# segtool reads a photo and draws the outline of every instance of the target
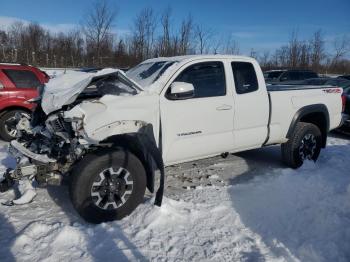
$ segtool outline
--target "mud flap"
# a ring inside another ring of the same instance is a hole
[[[138,135],[140,142],[146,150],[146,152],[150,154],[155,163],[157,168],[160,172],[160,181],[158,190],[156,192],[155,200],[154,204],[161,207],[164,192],[165,180],[165,175],[164,164],[161,152],[156,145],[153,134],[153,129],[151,125],[147,125],[143,131],[143,132]]]
[[[161,206],[164,191],[165,177],[164,165],[163,160],[161,154],[156,145],[156,144],[149,139],[148,136],[146,137],[141,136],[140,139],[142,141],[140,141],[147,150],[147,151],[151,156],[160,172],[160,182],[158,190],[156,192],[155,201],[154,205]]]

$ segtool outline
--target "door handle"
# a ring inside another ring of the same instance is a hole
[[[225,110],[231,110],[232,108],[232,106],[230,105],[223,104],[225,105],[222,105],[216,108],[216,110],[220,111]]]

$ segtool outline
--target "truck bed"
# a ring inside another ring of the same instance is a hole
[[[333,129],[337,127],[341,121],[340,106],[341,106],[340,99],[339,88],[332,86],[291,85],[268,85],[266,87],[269,95],[270,107],[269,130],[269,138],[266,143],[268,144],[281,143],[280,138],[282,137],[286,138],[290,125],[292,122],[294,117],[301,108],[309,106],[322,106],[327,107],[329,123],[329,129]]]

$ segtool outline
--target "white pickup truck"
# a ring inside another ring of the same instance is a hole
[[[3,191],[16,181],[34,177],[39,183],[58,184],[64,176],[70,177],[70,193],[73,204],[80,215],[89,222],[96,223],[123,218],[132,212],[144,199],[145,190],[155,191],[155,170],[160,169],[160,183],[155,199],[157,205],[161,205],[164,183],[164,166],[282,143],[283,160],[289,167],[298,168],[306,159],[316,161],[321,149],[326,146],[327,133],[341,124],[342,103],[341,88],[302,86],[266,86],[260,66],[254,59],[247,57],[215,55],[207,55],[149,59],[125,73],[119,70],[105,69],[95,73],[72,72],[53,79],[40,91],[41,96],[33,102],[38,104],[32,116],[17,116],[17,139],[10,143],[10,152],[19,160],[15,170],[7,170],[1,185]],[[7,204],[17,203],[15,199]]]

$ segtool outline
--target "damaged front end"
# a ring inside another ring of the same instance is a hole
[[[16,160],[16,167],[12,169],[7,169],[0,184],[0,192],[6,191],[18,181],[37,181],[39,185],[60,185],[65,176],[69,175],[78,161],[84,158],[88,154],[106,148],[128,146],[125,142],[129,140],[131,153],[137,156],[145,167],[147,175],[147,186],[153,193],[154,181],[154,172],[157,168],[161,172],[160,184],[155,201],[156,205],[161,205],[164,186],[164,167],[161,154],[156,144],[152,123],[156,123],[157,116],[156,96],[136,95],[141,91],[132,80],[127,79],[125,75],[117,70],[104,74],[99,71],[96,75],[82,74],[73,74],[68,80],[58,78],[48,84],[45,89],[39,90],[40,97],[30,102],[37,104],[32,115],[17,114],[15,118],[17,131],[16,140],[10,141],[9,152]],[[95,182],[98,186],[102,195],[97,198],[98,203],[105,190],[103,185],[99,182]],[[94,198],[96,186],[92,185],[91,198]],[[115,199],[110,199],[105,203],[109,209],[108,203],[119,202]],[[107,182],[106,177],[115,174],[102,175]],[[117,179],[116,185],[124,182]],[[16,201],[9,201],[6,205],[10,205]],[[36,195],[30,193],[31,198],[28,202]],[[112,189],[117,191],[115,184]],[[139,120],[129,120],[133,117]],[[26,201],[17,201],[18,204]],[[148,108],[149,112],[144,108]]]
[[[17,125],[17,136],[16,140],[11,141],[9,147],[9,152],[16,160],[17,164],[14,170],[7,169],[2,182],[0,190],[4,191],[13,185],[14,181],[20,180],[24,178],[35,179],[39,184],[60,185],[64,174],[68,173],[71,167],[82,155],[88,151],[91,145],[84,145],[80,143],[72,126],[78,127],[81,123],[80,119],[72,120],[63,118],[63,111],[51,114],[46,117],[39,104],[31,118],[27,115],[16,115]]]

